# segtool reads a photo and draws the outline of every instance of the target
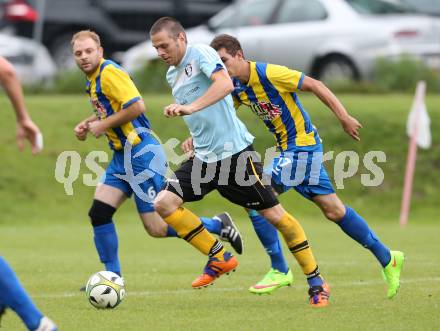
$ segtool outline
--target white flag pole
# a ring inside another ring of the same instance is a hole
[[[412,192],[412,188],[417,152],[417,140],[420,123],[421,112],[424,102],[426,87],[426,83],[423,81],[419,81],[417,85],[416,92],[412,108],[412,112],[415,112],[412,123],[409,123],[412,127],[407,159],[402,200],[400,215],[400,226],[407,226]]]

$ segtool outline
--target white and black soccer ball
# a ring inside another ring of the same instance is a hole
[[[102,309],[111,309],[117,307],[122,300],[125,296],[125,289],[124,282],[123,278],[115,273],[108,271],[101,271],[92,275],[89,279],[86,286],[86,294],[89,301],[94,307]]]

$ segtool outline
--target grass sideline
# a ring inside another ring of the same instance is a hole
[[[101,268],[94,250],[87,215],[94,189],[83,185],[81,176],[88,172],[83,160],[90,150],[108,151],[106,142],[89,137],[86,143],[77,142],[72,133],[74,125],[90,114],[90,106],[85,95],[55,96],[28,96],[27,103],[30,112],[43,131],[45,139],[45,151],[37,157],[18,152],[15,145],[14,118],[6,98],[0,97],[3,119],[0,123],[3,158],[0,174],[1,234],[0,251],[11,263],[41,309],[58,322],[62,330],[86,330],[92,328],[99,330],[170,330],[201,330],[205,329],[222,330],[313,329],[317,323],[329,330],[434,330],[440,328],[438,319],[439,271],[437,251],[439,184],[440,150],[439,137],[440,127],[440,96],[428,96],[427,105],[432,121],[433,149],[419,152],[409,228],[400,230],[397,224],[407,146],[405,131],[406,117],[412,102],[412,95],[342,95],[341,99],[348,109],[363,125],[360,144],[346,136],[330,112],[309,96],[299,96],[324,140],[325,151],[355,150],[362,156],[370,150],[384,150],[388,161],[381,165],[385,174],[384,183],[378,187],[363,187],[360,183],[360,173],[369,173],[364,170],[344,182],[345,188],[337,193],[365,217],[388,245],[403,249],[409,257],[404,270],[404,287],[396,301],[385,300],[385,289],[373,258],[359,246],[348,239],[333,225],[325,221],[317,209],[293,192],[286,193],[281,200],[288,209],[302,221],[324,273],[332,286],[332,306],[325,310],[311,310],[306,304],[304,281],[290,257],[296,280],[294,286],[269,297],[256,297],[247,293],[247,288],[267,270],[267,260],[243,212],[213,193],[202,201],[191,205],[191,209],[204,216],[227,209],[236,219],[245,236],[246,252],[240,259],[241,267],[232,277],[223,279],[207,291],[191,291],[189,283],[201,269],[204,259],[185,244],[173,239],[158,240],[146,237],[130,201],[115,215],[120,237],[122,261],[128,285],[128,298],[114,311],[103,312],[94,310],[77,290],[93,272]],[[145,95],[149,118],[162,140],[175,137],[181,140],[188,135],[182,119],[167,120],[161,114],[163,106],[172,101],[168,95]],[[73,184],[74,196],[66,196],[62,185],[54,179],[55,163],[60,153],[67,150],[77,151],[82,159],[79,179]],[[244,108],[239,114],[257,138],[255,146],[260,151],[273,144],[273,139],[256,117]],[[5,330],[22,330],[22,325],[11,312],[1,321]],[[332,174],[332,161],[326,166]]]

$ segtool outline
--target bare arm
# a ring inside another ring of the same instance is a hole
[[[325,86],[325,84],[320,81],[307,76],[305,76],[301,89],[303,91],[309,91],[315,94],[335,115],[337,117],[346,133],[350,135],[354,140],[360,140],[359,133],[359,128],[362,128],[361,124],[353,117],[349,115],[345,108],[339,100],[332,91]]]
[[[8,62],[5,58],[0,57],[0,82],[7,94],[11,102],[16,115],[17,125],[17,131],[16,135],[18,147],[21,151],[24,147],[24,140],[26,139],[30,142],[32,149],[32,153],[35,154],[41,151],[42,147],[42,138],[40,130],[32,120],[26,109],[22,88],[12,64]]]
[[[201,110],[217,102],[231,93],[234,89],[232,81],[226,70],[222,69],[213,73],[210,78],[213,82],[206,92],[200,97],[196,100],[190,104],[186,105],[172,104],[166,107],[165,106],[164,115],[167,117],[172,117],[177,116],[188,115]]]
[[[88,124],[88,130],[96,137],[98,137],[105,133],[106,129],[118,127],[133,120],[145,111],[145,106],[143,100],[139,100],[125,109],[119,111],[101,121],[95,121]]]
[[[5,90],[12,104],[17,118],[17,122],[29,119],[29,116],[26,110],[22,89],[17,77],[14,69],[12,65],[4,58],[0,57],[0,78],[1,84]]]

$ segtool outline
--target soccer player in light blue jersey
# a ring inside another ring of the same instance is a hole
[[[336,96],[322,83],[297,71],[282,66],[246,60],[239,41],[234,37],[227,35],[218,35],[210,45],[217,50],[233,79],[234,87],[232,94],[237,109],[241,104],[247,106],[262,119],[266,126],[275,137],[280,156],[274,159],[271,166],[267,169],[274,188],[280,194],[292,188],[304,197],[312,201],[320,208],[327,219],[334,222],[349,236],[371,252],[381,265],[388,285],[387,298],[393,298],[397,293],[400,282],[400,274],[405,255],[399,251],[392,251],[384,245],[362,217],[351,208],[343,204],[335,192],[328,175],[322,163],[322,144],[317,130],[312,124],[309,116],[299,101],[297,93],[303,91],[310,91],[320,99],[337,117],[346,133],[355,140],[359,140],[359,130],[361,126],[355,118],[351,117]],[[299,173],[303,175],[302,181],[295,177]],[[262,222],[259,215],[255,221]]]
[[[16,312],[26,326],[28,330],[35,331],[56,331],[57,329],[54,323],[40,312],[20,283],[16,275],[4,258],[0,256],[0,320],[6,308],[10,308]],[[33,154],[39,153],[42,148],[41,134],[39,129],[33,122],[26,109],[22,90],[14,69],[12,65],[4,58],[0,56],[0,83],[5,90],[12,104],[16,114],[17,124],[17,142],[20,149],[24,149],[24,140],[26,139],[30,142]]]
[[[165,189],[159,193],[154,203],[155,210],[177,231],[179,235],[190,242],[206,231],[196,215],[181,205],[185,202],[201,200],[205,195],[214,190],[233,203],[257,210],[281,232],[290,250],[302,268],[309,286],[310,304],[314,307],[326,306],[329,302],[329,287],[322,277],[303,230],[298,221],[285,210],[278,201],[269,185],[265,185],[261,180],[262,170],[261,162],[256,159],[252,144],[254,138],[237,117],[230,94],[233,90],[232,82],[215,50],[206,45],[187,45],[186,35],[182,26],[175,18],[163,17],[156,21],[150,30],[151,41],[161,58],[170,66],[166,76],[176,102],[164,108],[164,115],[170,118],[182,116],[188,127],[194,143],[194,157],[184,162],[169,181]],[[200,249],[209,259],[202,275],[195,279],[191,286],[198,288],[212,284],[216,278],[234,269],[238,264],[234,257],[215,241],[206,237],[197,239]],[[312,300],[316,296],[319,300]]]

